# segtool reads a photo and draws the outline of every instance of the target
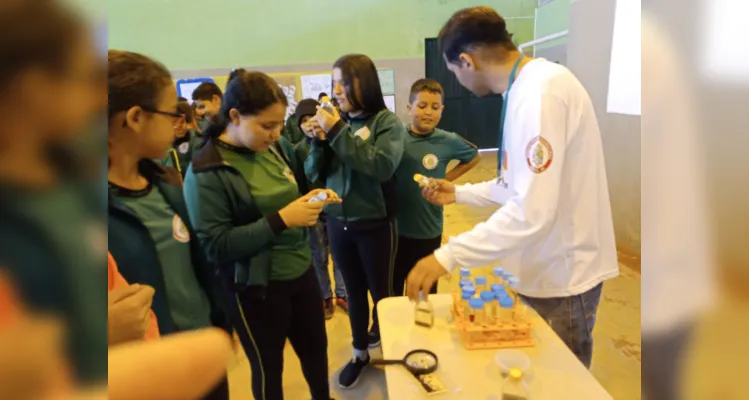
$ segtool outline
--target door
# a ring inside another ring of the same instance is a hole
[[[459,134],[482,149],[499,148],[498,138],[502,103],[502,95],[492,95],[482,98],[478,98],[460,85],[453,73],[448,70],[437,44],[437,39],[425,39],[425,63],[426,77],[435,80],[443,86],[445,93],[444,100],[445,108],[439,128]]]

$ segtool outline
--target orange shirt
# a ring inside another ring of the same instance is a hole
[[[112,256],[108,252],[108,290],[110,291],[116,288],[129,285],[128,283],[121,275],[118,271],[116,263]],[[159,338],[159,333],[157,321],[155,315],[152,311],[149,311],[149,326],[143,338],[147,340]]]

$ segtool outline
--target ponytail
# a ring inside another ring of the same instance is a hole
[[[216,139],[225,131],[229,124],[229,118],[224,113],[228,114],[228,110],[225,111],[223,104],[219,112],[211,118],[209,125],[202,131],[203,141],[201,147],[211,140]]]

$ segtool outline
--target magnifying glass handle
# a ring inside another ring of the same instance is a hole
[[[375,365],[402,365],[404,364],[403,360],[372,360],[371,363]]]

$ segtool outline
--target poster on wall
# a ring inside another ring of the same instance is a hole
[[[396,112],[395,103],[395,96],[393,95],[388,95],[384,96],[385,103],[387,107],[390,111],[394,113]]]
[[[176,82],[176,85],[178,96],[186,98],[191,105],[192,103],[192,93],[201,83],[206,82],[211,82],[215,83],[214,79],[208,77],[204,78],[182,79]]]
[[[310,98],[317,99],[320,93],[332,94],[332,88],[331,86],[332,78],[331,74],[317,74],[313,75],[303,75],[300,77],[302,89],[302,98],[306,99]]]
[[[384,69],[382,70],[378,70],[378,75],[383,95],[395,95],[395,81],[394,70],[390,69]]]
[[[287,98],[288,102],[288,106],[286,112],[286,118],[287,118],[294,113],[296,108],[299,97],[298,79],[296,75],[276,75],[278,76],[270,75],[278,84],[282,89]]]

